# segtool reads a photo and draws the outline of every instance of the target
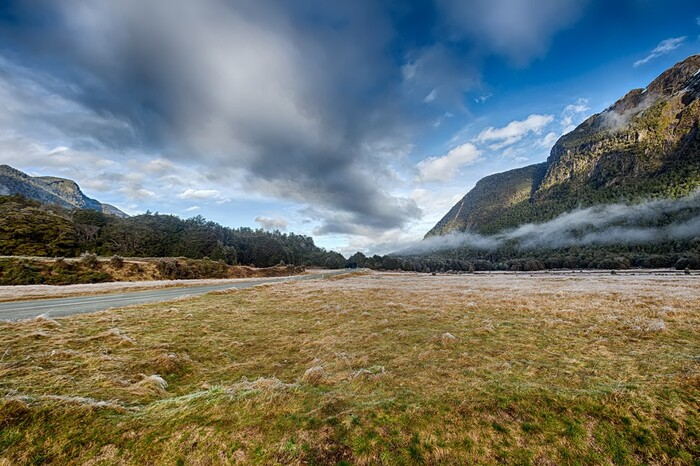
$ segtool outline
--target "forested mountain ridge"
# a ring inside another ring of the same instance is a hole
[[[532,192],[545,173],[547,166],[545,162],[488,176],[480,180],[471,191],[460,200],[448,213],[426,236],[448,233],[452,231],[470,229],[479,230],[480,225],[488,224],[498,218],[508,214],[509,210],[530,199]]]
[[[693,55],[663,73],[644,89],[635,89],[604,111],[589,118],[571,132],[561,137],[554,146],[546,162],[489,176],[483,179],[462,199],[427,233],[426,237],[443,235],[455,231],[469,231],[484,234],[492,234],[528,223],[544,222],[576,208],[619,202],[631,202],[655,198],[678,198],[689,194],[700,188],[700,55]]]
[[[102,203],[85,195],[74,181],[62,178],[46,176],[38,177],[32,177],[21,171],[7,165],[0,165],[0,195],[18,195],[44,203],[53,204],[68,209],[89,209],[120,217],[128,217],[125,213],[113,206]]]

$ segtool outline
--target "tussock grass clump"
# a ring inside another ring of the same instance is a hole
[[[270,392],[290,389],[291,388],[296,388],[298,385],[294,383],[285,383],[275,377],[265,378],[267,377],[263,377],[250,381],[244,378],[241,382],[225,387],[225,392],[233,394],[256,392]]]
[[[139,374],[140,380],[128,387],[129,392],[136,395],[145,396],[162,396],[166,394],[166,390],[168,387],[167,381],[159,375],[156,374],[148,376],[144,374]]]
[[[30,320],[32,322],[43,326],[54,327],[59,327],[60,325],[57,321],[49,317],[49,314],[44,313],[44,314],[39,315]]]
[[[374,378],[383,375],[386,371],[384,366],[376,365],[366,368],[362,368],[356,371],[352,375],[352,379],[359,378]]]
[[[162,353],[154,358],[150,364],[157,373],[166,375],[175,374],[179,374],[185,371],[191,361],[188,355],[184,354],[170,353]]]
[[[448,347],[456,343],[457,339],[454,335],[448,332],[445,332],[440,338],[440,340],[443,347]]]
[[[342,280],[317,280],[253,288],[233,293],[55,319],[0,323],[0,464],[454,464],[692,464],[700,455],[700,295],[696,276],[654,277],[602,276],[553,277],[389,274],[363,274]]]
[[[666,330],[667,328],[666,322],[662,319],[653,319],[648,321],[646,325],[645,330],[649,332],[658,332]]]
[[[93,340],[105,340],[114,342],[120,345],[128,346],[136,344],[136,340],[125,334],[118,328],[114,327],[116,328],[111,328],[90,338]]]
[[[80,355],[81,353],[79,351],[68,349],[53,349],[49,354],[49,358],[59,360],[64,359],[69,359]]]
[[[319,365],[310,368],[305,371],[301,378],[301,381],[308,384],[315,385],[321,384],[326,378],[326,373],[323,367]]]

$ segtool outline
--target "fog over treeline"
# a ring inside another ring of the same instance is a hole
[[[454,232],[447,235],[427,238],[389,255],[367,257],[359,252],[348,259],[348,265],[389,270],[397,269],[422,272],[449,271],[528,270],[588,268],[606,269],[655,268],[700,269],[700,190],[683,198],[649,200],[633,204],[617,203],[576,209],[543,223],[530,223],[492,235],[484,235],[473,232]]]
[[[476,249],[489,250],[497,249],[509,243],[523,250],[543,248],[552,249],[575,246],[649,243],[673,240],[688,240],[700,235],[700,190],[691,195],[677,199],[652,200],[636,204],[610,204],[578,209],[561,215],[553,220],[541,224],[529,223],[517,228],[493,235],[484,235],[468,232],[457,232],[442,236],[428,238],[395,253],[397,255],[418,255],[465,247]]]

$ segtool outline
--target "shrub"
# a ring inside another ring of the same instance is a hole
[[[156,262],[156,268],[160,274],[164,279],[173,279],[177,278],[178,272],[178,264],[176,260],[161,259]]]
[[[65,270],[70,268],[70,264],[67,263],[64,257],[56,257],[54,260],[55,266],[57,270]]]
[[[41,269],[36,263],[32,263],[25,261],[19,261],[11,260],[5,262],[3,266],[2,274],[0,277],[0,285],[19,285],[42,284],[46,281],[41,274]]]
[[[80,259],[82,264],[90,268],[95,268],[98,266],[99,262],[96,254],[86,252],[82,254]]]
[[[124,265],[124,260],[121,256],[115,255],[113,255],[110,260],[110,265],[115,268],[117,269],[121,269]]]

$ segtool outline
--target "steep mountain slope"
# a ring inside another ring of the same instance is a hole
[[[621,201],[630,202],[652,198],[677,198],[688,194],[700,188],[700,55],[693,55],[664,72],[646,88],[633,90],[603,112],[590,117],[570,133],[560,138],[552,149],[548,162],[490,176],[481,180],[425,237],[441,235],[454,231],[470,231],[489,234],[526,223],[546,221],[574,208]],[[532,188],[527,192],[528,182]]]
[[[0,195],[12,195],[17,194],[44,203],[54,204],[64,208],[71,209],[75,208],[96,210],[111,215],[122,217],[128,217],[125,213],[115,207],[108,204],[103,204],[86,196],[74,181],[55,177],[32,177],[7,165],[0,165]]]
[[[488,176],[480,180],[470,192],[462,198],[434,228],[429,232],[428,236],[436,235],[455,230],[479,230],[481,225],[487,224],[494,219],[507,215],[509,211],[520,204],[529,200],[545,174],[547,167],[546,162]]]

